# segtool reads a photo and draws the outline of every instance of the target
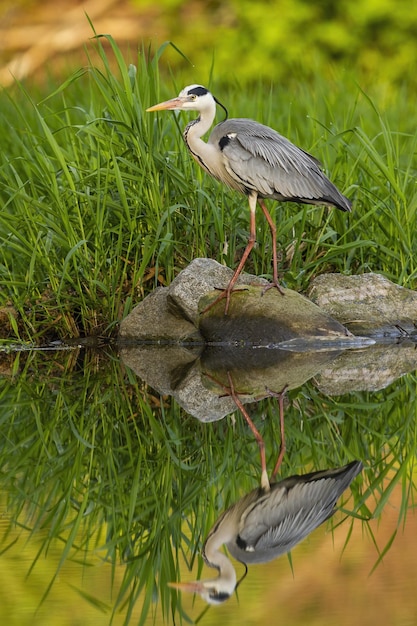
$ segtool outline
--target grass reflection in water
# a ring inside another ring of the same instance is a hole
[[[5,557],[19,536],[36,548],[32,561],[21,564],[29,582],[42,571],[44,555],[59,550],[57,570],[42,590],[39,601],[47,599],[61,571],[76,561],[91,565],[98,560],[111,563],[113,588],[105,603],[99,593],[86,593],[83,601],[108,613],[107,621],[128,623],[132,614],[139,615],[140,623],[150,623],[157,614],[167,622],[181,623],[187,616],[176,593],[168,588],[168,582],[183,579],[188,567],[198,579],[202,575],[201,545],[219,514],[258,484],[260,471],[257,445],[240,414],[211,424],[202,424],[184,413],[174,402],[156,395],[120,364],[116,354],[77,351],[47,355],[38,353],[16,355],[1,382],[1,439],[2,549]],[[367,468],[352,486],[353,496],[342,507],[351,513],[344,521],[347,549],[352,528],[358,524],[371,534],[371,526],[361,518],[379,517],[395,486],[400,485],[402,498],[398,511],[398,527],[405,523],[408,511],[414,502],[413,467],[416,449],[415,378],[409,375],[382,392],[353,394],[335,398],[324,397],[310,383],[290,393],[285,416],[287,451],[280,477],[340,465],[354,458],[363,460]],[[264,400],[248,408],[267,445],[269,467],[280,435],[275,401]],[[395,532],[384,545],[377,546],[380,559],[393,544]],[[85,568],[83,578],[88,579],[92,568]],[[336,525],[345,515],[334,518]]]

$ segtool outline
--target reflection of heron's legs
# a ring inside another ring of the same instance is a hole
[[[271,283],[264,288],[263,293],[264,293],[271,288],[276,287],[281,295],[285,295],[279,283],[278,278],[277,246],[276,237],[276,226],[263,200],[258,198],[258,202],[262,210],[269,225],[271,233],[272,239],[273,266],[273,279]]]
[[[281,441],[279,454],[273,471],[271,475],[271,480],[274,479],[280,468],[286,449],[285,435],[284,414],[284,396],[289,385],[285,385],[283,389],[279,392],[275,392],[268,389],[268,393],[272,396],[278,397],[279,410],[280,422],[280,431]]]
[[[232,379],[230,374],[228,371],[229,391],[230,395],[238,408],[242,413],[254,435],[259,447],[261,462],[261,487],[266,490],[269,490],[270,486],[266,466],[265,445],[261,435],[255,426],[241,401],[235,391]]]

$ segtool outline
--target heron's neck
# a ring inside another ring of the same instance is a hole
[[[222,546],[233,539],[234,529],[229,523],[228,517],[220,519],[220,523],[215,526],[208,536],[203,548],[203,556],[208,566],[215,568],[219,571],[219,575],[218,580],[221,580],[230,590],[231,594],[236,587],[236,571],[231,561],[221,550]]]
[[[221,551],[217,549],[213,549],[213,546],[207,547],[207,543],[204,555],[206,562],[209,566],[214,567],[219,571],[219,575],[216,581],[217,583],[221,582],[222,589],[227,590],[228,594],[232,594],[236,587],[237,578],[235,569],[229,558]]]
[[[189,123],[185,128],[183,136],[186,144],[191,153],[198,163],[211,174],[215,176],[216,152],[214,146],[202,140],[201,137],[209,130],[213,123],[216,110],[214,102],[201,111],[199,117]]]

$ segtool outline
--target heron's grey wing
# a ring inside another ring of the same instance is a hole
[[[344,204],[342,195],[323,173],[317,160],[272,129],[249,119],[230,119],[216,126],[209,142],[217,141],[223,155],[225,166],[230,175],[244,187],[246,191],[253,190],[263,197],[272,197],[285,200],[291,199],[312,201]]]
[[[290,550],[316,528],[333,514],[340,491],[335,480],[328,478],[306,483],[300,482],[290,489],[280,488],[273,490],[249,509],[242,520],[239,535],[242,543],[246,545],[249,551],[270,552],[270,558],[274,558]]]

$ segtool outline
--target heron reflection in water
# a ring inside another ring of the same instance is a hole
[[[337,500],[363,468],[362,461],[354,461],[342,467],[313,472],[303,475],[294,475],[278,482],[259,487],[242,498],[221,515],[209,533],[203,547],[202,555],[207,565],[218,570],[218,577],[194,582],[170,583],[176,589],[197,593],[210,604],[219,604],[230,598],[237,586],[237,578],[235,569],[231,561],[221,549],[224,544],[232,556],[245,565],[247,574],[247,564],[268,562],[286,553],[335,513]]]
[[[221,387],[230,396],[245,419],[255,438],[259,448],[261,464],[261,487],[268,490],[270,481],[268,477],[266,464],[265,445],[264,440],[250,417],[243,403],[235,389],[231,374],[228,370],[227,374],[228,380],[228,387],[215,378],[207,373],[205,375]],[[279,410],[280,432],[281,439],[279,452],[275,466],[270,479],[274,480],[281,466],[286,450],[284,416],[284,397],[288,387],[287,383],[279,393],[266,388],[264,393],[268,396],[277,397]]]

